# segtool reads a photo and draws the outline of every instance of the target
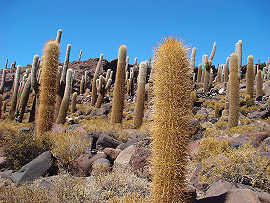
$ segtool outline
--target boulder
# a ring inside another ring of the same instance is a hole
[[[53,123],[52,126],[52,132],[60,133],[64,133],[65,131],[65,129],[61,126],[55,123]]]
[[[92,170],[91,175],[95,175],[101,173],[109,171],[111,168],[111,164],[109,160],[105,158],[102,158],[95,160],[92,165]]]
[[[69,163],[68,168],[72,174],[72,175],[80,177],[85,177],[91,175],[92,165],[97,159],[106,158],[107,156],[105,153],[101,152],[93,156],[92,156],[89,154],[84,154],[79,157],[73,161]]]
[[[102,151],[107,155],[108,160],[112,163],[114,162],[117,157],[122,151],[121,149],[106,148]]]
[[[117,149],[123,150],[132,145],[138,142],[139,140],[137,138],[133,138],[129,140],[125,143],[123,143],[117,146]]]
[[[110,136],[106,133],[102,133],[98,138],[98,139],[96,143],[96,149],[105,148],[115,148],[123,142],[121,142],[119,141]]]
[[[35,180],[35,179],[45,175],[53,175],[57,174],[58,170],[58,167],[54,163],[56,159],[53,157],[50,151],[46,151],[30,162],[22,167],[19,171],[12,174],[10,178],[15,183],[19,184],[27,181],[31,181]]]
[[[131,170],[132,169],[129,163],[130,163],[131,158],[133,154],[134,154],[136,150],[136,146],[134,145],[132,145],[128,147],[121,152],[118,156],[114,162],[113,169],[121,169],[125,170],[127,169]]]

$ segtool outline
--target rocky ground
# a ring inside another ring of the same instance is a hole
[[[90,59],[81,62],[75,61],[68,66],[77,72],[74,84],[74,91],[79,91],[80,79],[86,69],[88,72],[88,82],[86,93],[77,97],[77,110],[74,114],[69,113],[65,125],[54,124],[52,131],[60,138],[54,140],[55,147],[60,140],[65,140],[61,133],[67,135],[69,140],[76,139],[76,143],[84,140],[87,145],[82,145],[71,143],[60,151],[57,147],[49,151],[45,151],[22,167],[17,170],[12,169],[7,161],[7,155],[2,151],[0,155],[0,185],[3,193],[12,191],[23,196],[20,190],[12,190],[18,184],[30,191],[43,188],[50,193],[48,201],[68,202],[69,197],[77,200],[73,202],[105,202],[116,196],[120,197],[127,193],[137,193],[140,197],[149,198],[151,178],[150,158],[151,154],[151,131],[153,107],[146,104],[143,126],[136,130],[132,125],[133,113],[135,106],[136,94],[132,102],[126,94],[123,125],[110,126],[110,116],[112,105],[112,91],[106,96],[105,103],[98,109],[92,108],[89,103],[91,99],[91,82],[98,59]],[[193,88],[195,93],[194,104],[192,111],[193,115],[190,124],[190,142],[188,148],[187,175],[189,202],[208,202],[235,202],[270,202],[270,101],[270,81],[264,81],[264,96],[249,102],[245,100],[246,85],[244,78],[240,85],[240,112],[238,128],[228,129],[228,113],[224,108],[225,104],[226,84],[214,82],[208,93],[204,94],[202,84],[194,84]],[[2,117],[1,126],[12,125],[20,132],[32,135],[35,129],[35,123],[27,124],[28,112],[23,123],[12,123],[6,119],[8,113],[4,112]],[[3,96],[4,100],[9,100],[15,71],[8,69],[7,80]],[[107,61],[103,59],[103,72],[110,68],[115,72],[117,60]],[[83,149],[80,154],[68,154],[70,159],[62,154],[63,149],[78,149],[81,145]],[[218,101],[220,108],[215,116],[215,105]],[[24,183],[29,181],[31,186]],[[148,89],[145,94],[147,99]]]

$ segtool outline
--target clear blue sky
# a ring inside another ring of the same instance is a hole
[[[83,51],[82,60],[99,57],[102,52],[107,60],[117,58],[118,48],[124,43],[127,47],[127,54],[130,58],[130,63],[134,63],[134,58],[138,56],[138,62],[148,59],[153,56],[153,48],[163,36],[175,35],[184,40],[187,45],[197,48],[196,66],[201,63],[203,54],[210,54],[214,41],[217,41],[217,50],[213,61],[214,65],[226,63],[226,59],[235,49],[235,44],[240,38],[243,42],[243,64],[246,64],[247,56],[252,54],[256,63],[259,57],[263,63],[270,57],[270,0],[228,0],[224,1],[218,0],[145,0],[132,1],[128,0],[34,0],[0,0],[0,68],[4,68],[6,58],[9,59],[8,67],[16,60],[18,65],[23,65],[31,64],[34,54],[42,55],[43,44],[51,38],[55,39],[58,28],[63,30],[61,45],[60,63],[64,60],[67,44],[71,44],[71,52],[70,61],[77,60],[81,49]]]

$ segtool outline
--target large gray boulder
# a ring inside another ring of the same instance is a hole
[[[57,174],[58,170],[58,167],[54,164],[55,160],[50,151],[45,151],[47,152],[44,152],[36,158],[27,164],[23,166],[20,170],[12,174],[10,178],[15,183],[19,184],[28,181],[32,181],[42,176],[49,175],[53,175]]]

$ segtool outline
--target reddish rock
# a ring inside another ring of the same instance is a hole
[[[219,180],[218,182],[215,182],[211,184],[209,188],[206,192],[206,196],[209,197],[214,196],[218,196],[231,190],[232,189],[236,189],[237,187],[232,184],[228,182],[223,180]]]
[[[134,154],[132,156],[130,160],[130,164],[132,167],[135,174],[142,178],[145,178],[150,179],[150,168],[149,164],[151,153],[150,149],[149,149],[145,147],[139,147],[141,148],[136,149]]]
[[[69,165],[68,167],[72,174],[72,175],[81,177],[85,177],[90,175],[91,171],[92,164],[98,159],[102,158],[106,158],[107,156],[106,154],[102,152],[103,153],[97,153],[96,155],[92,156],[89,154],[84,154],[79,157],[73,161],[69,163]]]
[[[64,133],[65,131],[65,129],[61,126],[55,123],[53,123],[52,126],[52,132],[60,133]]]
[[[122,151],[123,150],[110,148],[105,148],[103,152],[108,156],[107,158],[109,159],[111,163],[114,162],[117,157]]]
[[[259,143],[261,142],[269,136],[267,132],[259,132],[257,133],[244,133],[239,135],[243,135],[248,137],[252,139],[252,140],[256,140],[258,144]]]
[[[194,159],[194,154],[196,151],[198,147],[200,140],[195,140],[197,141],[190,142],[188,146],[188,152],[190,159]]]

